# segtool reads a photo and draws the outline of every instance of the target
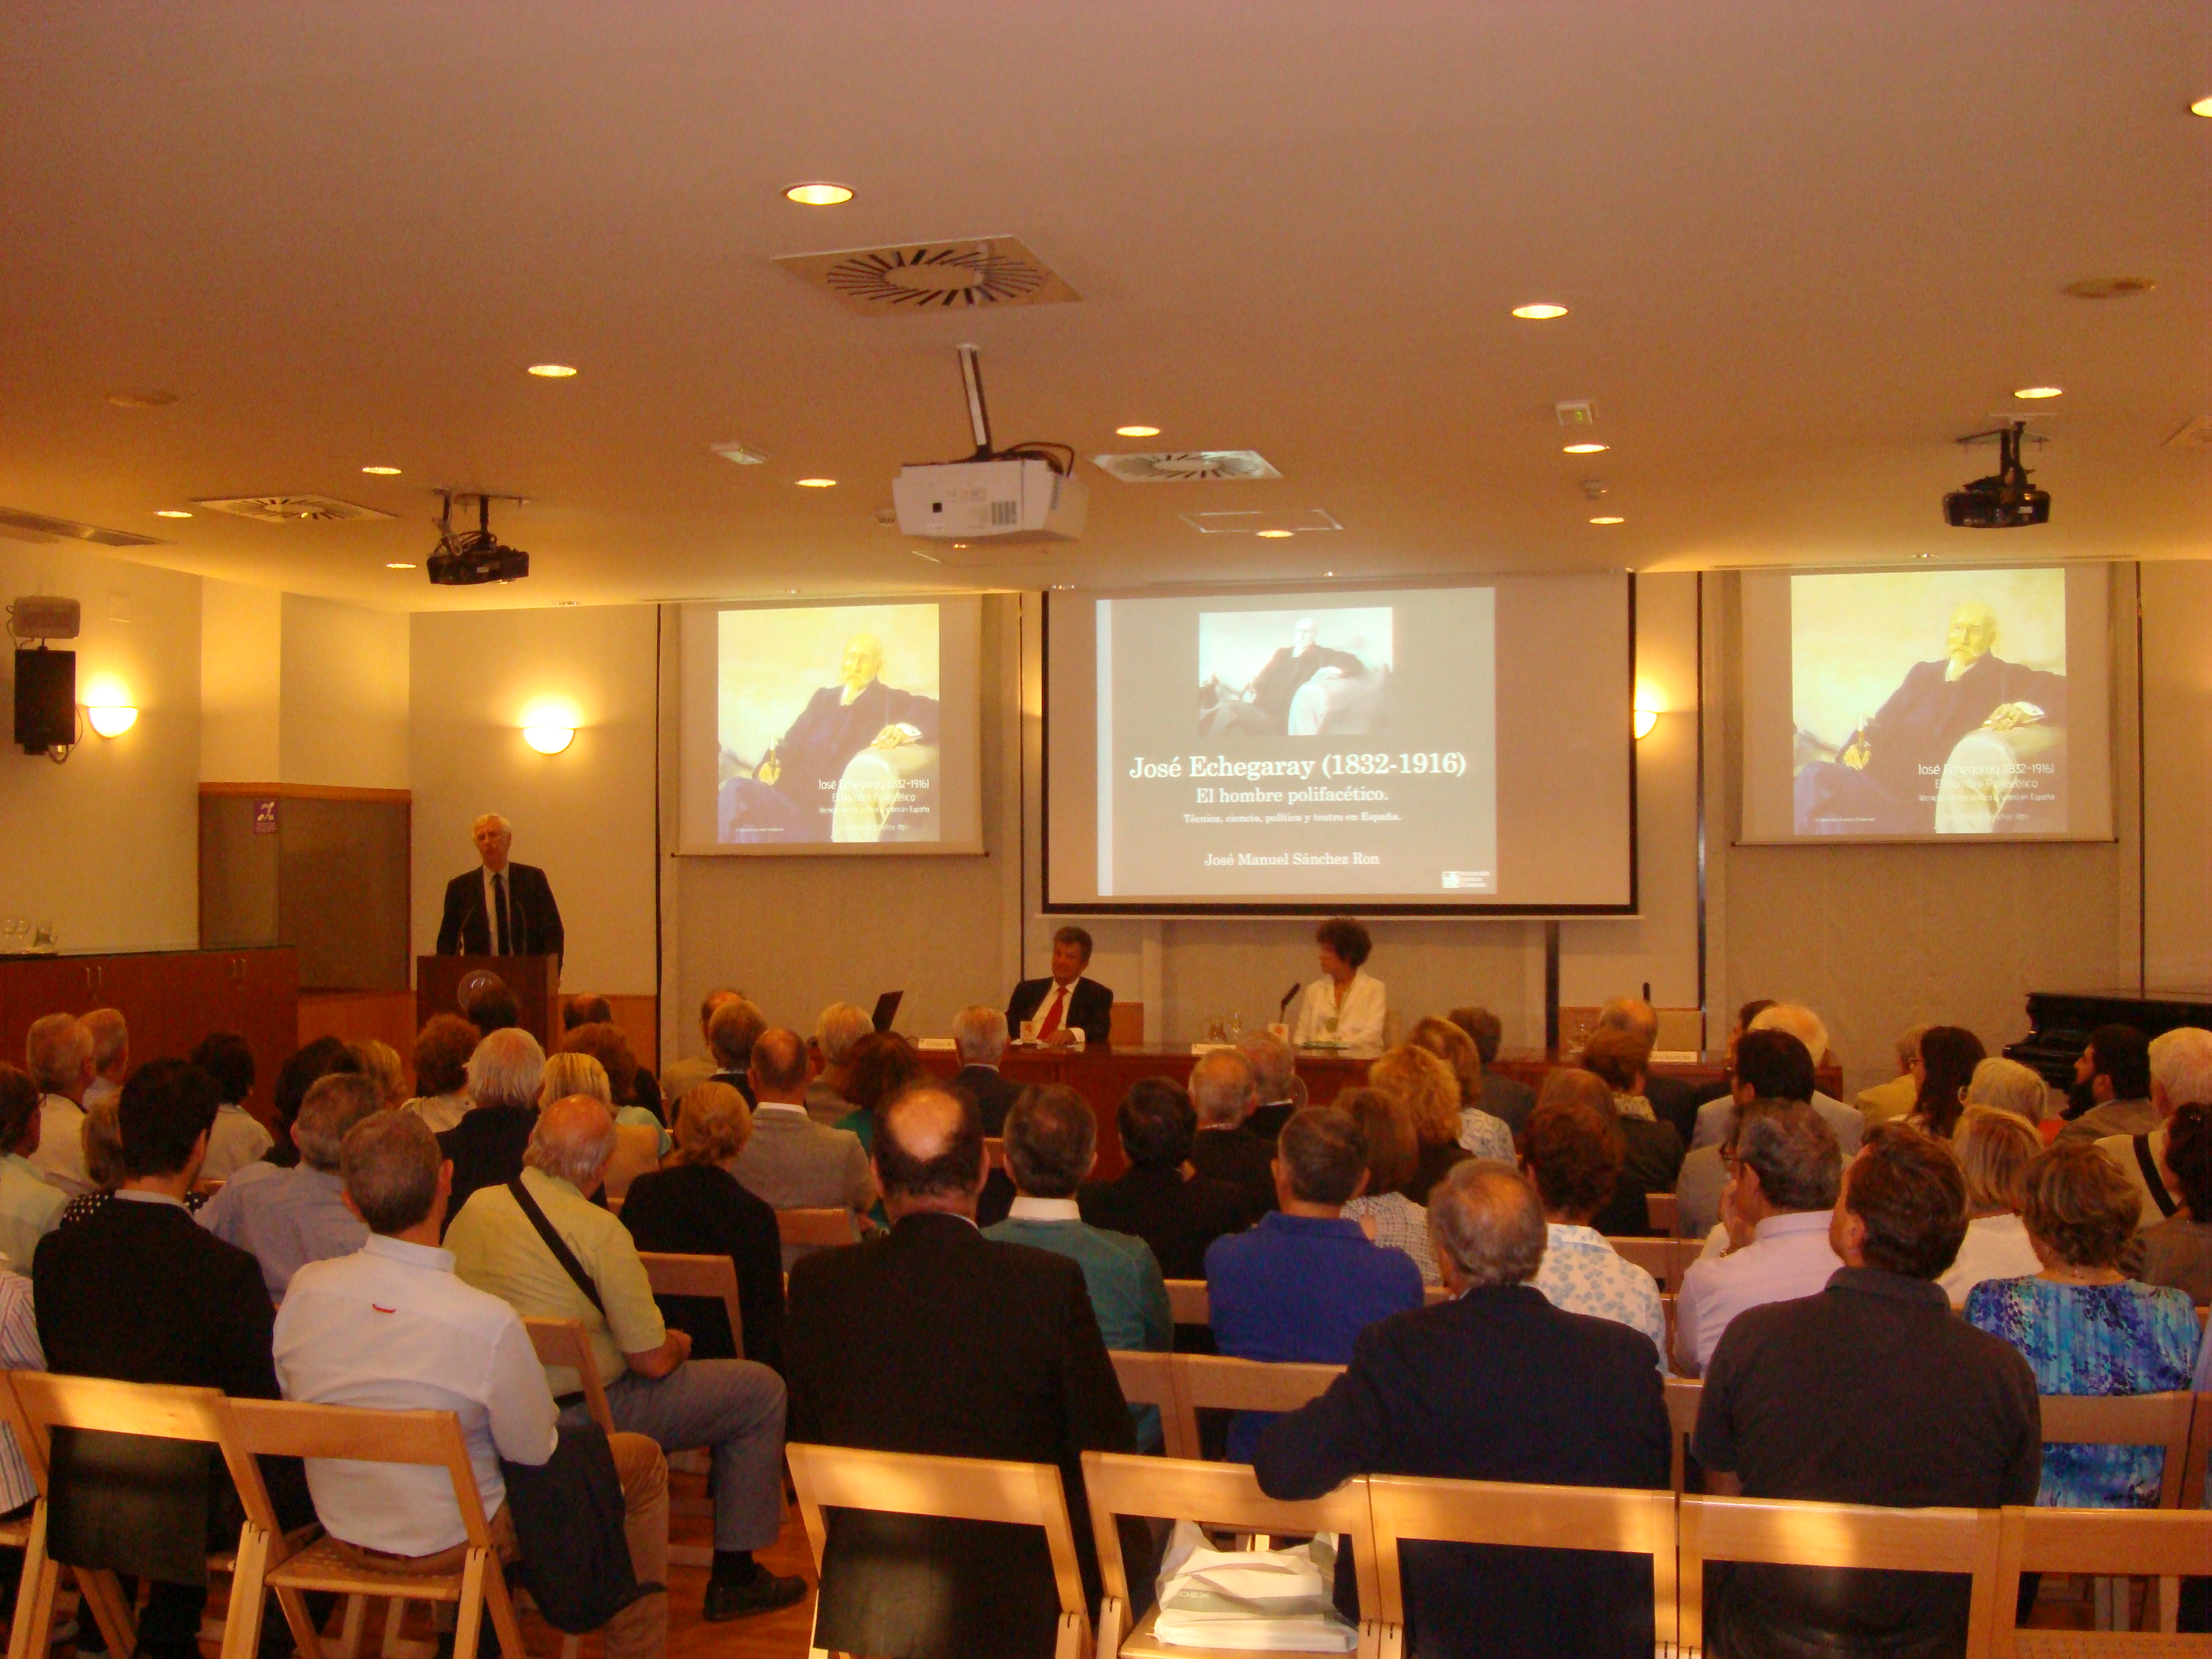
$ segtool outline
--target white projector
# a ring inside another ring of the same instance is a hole
[[[1071,541],[1080,538],[1087,511],[1087,489],[1079,478],[1059,473],[1045,459],[1024,458],[904,466],[892,485],[899,530],[907,535],[939,540],[1000,544]]]

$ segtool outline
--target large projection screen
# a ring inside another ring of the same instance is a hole
[[[1636,907],[1632,714],[1633,578],[1617,574],[1457,580],[1450,582],[1047,595],[1044,908],[1078,914],[1631,915]]]
[[[690,604],[680,608],[679,851],[688,854],[884,854],[981,852],[978,695],[981,601],[973,596],[793,605]]]
[[[1740,578],[1743,688],[1743,840],[1771,843],[2106,840],[2112,837],[2109,565],[1749,572]]]

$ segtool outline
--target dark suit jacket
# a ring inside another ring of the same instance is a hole
[[[1246,1226],[1277,1207],[1272,1167],[1275,1150],[1273,1143],[1240,1126],[1235,1129],[1200,1127],[1194,1135],[1188,1159],[1200,1176],[1235,1188],[1244,1198],[1244,1223]]]
[[[1002,1136],[1007,1113],[1022,1091],[1022,1086],[1000,1076],[993,1067],[967,1064],[951,1078],[948,1087],[977,1106],[986,1136]]]
[[[1650,1192],[1674,1192],[1685,1157],[1685,1143],[1672,1124],[1624,1117],[1619,1121],[1625,1146],[1624,1161],[1611,1198],[1590,1224],[1608,1236],[1648,1236],[1652,1233],[1646,1200]]]
[[[1503,1120],[1517,1137],[1534,1104],[1535,1091],[1522,1080],[1486,1068],[1482,1079],[1482,1093],[1477,1103],[1479,1109]]]
[[[698,1297],[659,1297],[667,1323],[692,1334],[694,1356],[700,1358],[749,1358],[781,1371],[784,1309],[781,1241],[775,1212],[723,1169],[712,1164],[684,1164],[639,1176],[629,1188],[619,1217],[641,1251],[728,1255],[736,1269],[743,1334],[743,1354],[733,1345],[725,1310],[719,1301]]]
[[[1214,1239],[1247,1225],[1249,1200],[1244,1189],[1201,1176],[1186,1180],[1177,1170],[1133,1166],[1115,1180],[1084,1185],[1078,1196],[1083,1220],[1093,1227],[1141,1237],[1152,1249],[1165,1279],[1199,1279],[1205,1278],[1204,1252]]]
[[[1261,1489],[1279,1498],[1308,1499],[1324,1494],[1355,1474],[1383,1473],[1480,1480],[1663,1490],[1669,1483],[1669,1428],[1650,1340],[1623,1324],[1556,1310],[1533,1285],[1486,1287],[1369,1327],[1358,1339],[1347,1371],[1321,1399],[1278,1419],[1261,1435],[1254,1464]],[[1599,1553],[1409,1543],[1401,1546],[1408,1623],[1407,1650],[1432,1659],[1473,1656],[1608,1656],[1648,1659],[1654,1644],[1650,1563]],[[1339,1605],[1357,1600],[1347,1570],[1339,1576]]]
[[[1072,1260],[1024,1246],[987,1240],[963,1218],[922,1213],[904,1218],[884,1237],[802,1259],[792,1270],[786,1340],[790,1439],[874,1449],[1058,1464],[1089,1591],[1096,1596],[1096,1570],[1079,1461],[1083,1449],[1133,1450],[1132,1422],[1104,1347],[1080,1267]],[[1041,1531],[1001,1524],[834,1510],[830,1516],[815,1639],[824,1649],[919,1659],[992,1659],[1049,1652],[1058,1614],[1050,1565]]]
[[[1244,1127],[1246,1130],[1272,1145],[1276,1142],[1284,1126],[1298,1108],[1297,1101],[1285,1101],[1263,1104],[1255,1108],[1247,1119]]]
[[[1673,1125],[1686,1149],[1693,1138],[1698,1108],[1702,1103],[1698,1087],[1680,1079],[1648,1074],[1645,1079],[1644,1093],[1660,1122]]]
[[[1955,681],[1947,680],[1948,658],[1914,665],[1863,732],[1870,750],[1866,773],[1908,801],[1917,798],[1921,782],[1917,767],[1928,763],[1941,768],[1959,740],[1982,724],[1995,708],[2010,702],[2029,702],[2042,708],[2047,725],[2063,726],[2067,716],[2067,682],[2064,677],[2006,661],[1990,653],[1978,659]]]
[[[545,873],[538,867],[510,862],[506,867],[512,935],[509,944],[510,954],[564,954],[564,931]],[[484,955],[492,953],[493,943],[481,866],[449,881],[436,947],[438,955]]]
[[[1086,977],[1079,977],[1070,994],[1062,1020],[1068,1028],[1081,1030],[1086,1042],[1104,1043],[1109,1040],[1110,1010],[1115,997],[1110,989]],[[1054,982],[1049,975],[1018,983],[1006,1011],[1009,1030],[1018,1035],[1021,1021],[1038,1016],[1052,992]]]
[[[477,1106],[469,1109],[454,1127],[437,1135],[442,1155],[453,1162],[454,1168],[446,1224],[448,1229],[472,1193],[483,1187],[501,1185],[519,1176],[523,1166],[522,1158],[536,1121],[536,1112],[520,1108]]]
[[[884,686],[880,680],[871,680],[850,705],[843,702],[844,688],[838,684],[817,689],[774,750],[780,769],[775,786],[799,805],[810,823],[830,792],[823,785],[834,787],[854,756],[869,746],[886,725],[911,724],[921,732],[920,742],[933,744],[938,739],[939,704],[934,699]]]

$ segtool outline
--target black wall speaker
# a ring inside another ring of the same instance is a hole
[[[44,754],[52,748],[73,746],[76,738],[75,652],[27,647],[15,652],[15,740],[28,755]]]

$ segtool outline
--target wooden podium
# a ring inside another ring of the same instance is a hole
[[[416,976],[416,1030],[435,1014],[460,1012],[459,995],[461,986],[472,974],[482,972],[496,975],[514,994],[518,1006],[520,1026],[537,1037],[550,1054],[561,1031],[559,984],[560,959],[554,956],[425,955],[417,957]]]

